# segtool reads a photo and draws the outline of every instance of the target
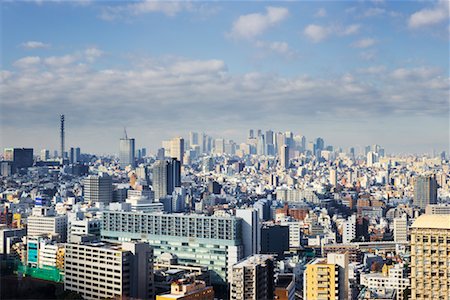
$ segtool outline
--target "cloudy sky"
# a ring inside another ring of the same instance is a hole
[[[203,131],[214,136],[243,141],[249,128],[272,129],[278,131],[290,130],[307,136],[309,141],[320,135],[328,143],[344,147],[381,143],[389,153],[415,153],[449,150],[449,1],[398,1],[208,2],[96,2],[86,1],[4,1],[1,5],[1,136],[0,147],[16,146],[54,149],[58,147],[59,114],[66,114],[66,146],[80,146],[85,152],[118,153],[118,141],[125,125],[130,136],[135,137],[137,145],[154,151],[163,139],[193,131]]]

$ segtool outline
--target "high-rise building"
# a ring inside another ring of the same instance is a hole
[[[13,167],[14,169],[27,168],[32,166],[33,164],[33,149],[31,148],[5,148],[4,151],[4,161],[12,162]]]
[[[231,276],[230,299],[235,300],[266,300],[273,299],[274,291],[274,263],[273,261],[274,257],[270,255],[254,255],[232,266]]]
[[[75,162],[75,149],[72,147],[71,146],[69,153],[69,162],[70,164],[74,164]]]
[[[289,146],[285,145],[282,145],[280,148],[279,152],[280,160],[280,164],[283,169],[288,169],[290,165],[289,156]]]
[[[422,209],[425,209],[427,205],[432,204],[437,204],[437,183],[436,179],[434,175],[423,175],[417,177],[414,184],[414,197],[413,201],[414,205]]]
[[[126,130],[124,132],[124,137],[120,139],[119,152],[119,163],[121,168],[126,168],[124,167],[131,166],[133,169],[135,166],[135,139],[133,138],[128,138]]]
[[[159,199],[164,197],[173,193],[175,187],[181,187],[181,166],[180,162],[176,159],[172,159],[170,160],[158,160],[155,164],[152,169],[152,178],[153,182],[152,185],[155,199]]]
[[[153,252],[152,248],[146,243],[137,243],[125,242],[120,244],[116,244],[103,242],[80,243],[79,244],[69,243],[65,245],[65,267],[64,290],[73,291],[82,295],[83,299],[153,299],[154,295]]]
[[[199,136],[197,132],[189,132],[189,143],[191,148],[195,145],[199,145]]]
[[[406,242],[408,237],[408,223],[407,216],[405,213],[402,217],[394,218],[393,223],[394,242]]]
[[[219,139],[215,139],[215,143],[214,150],[215,154],[223,154],[225,151],[225,144],[224,139],[220,138]]]
[[[65,129],[64,127],[65,117],[66,116],[62,115],[60,117],[60,152],[61,158],[60,156],[61,162],[61,164],[64,164],[65,145]]]
[[[411,299],[449,299],[450,291],[450,219],[450,215],[427,215],[425,214],[418,217],[411,227],[411,235],[410,240],[411,252]]]
[[[76,163],[81,162],[81,150],[78,146],[76,149],[75,147],[75,153],[74,162]]]
[[[343,222],[342,226],[342,241],[345,245],[353,241],[357,236],[356,227],[357,227],[356,220],[356,216],[357,215],[353,214],[347,220]]]
[[[191,264],[208,267],[212,284],[226,285],[228,273],[232,266],[242,258],[243,251],[241,225],[242,219],[231,216],[209,216],[193,214],[169,214],[119,211],[104,211],[101,233],[103,239],[123,241],[140,240],[149,243],[154,249],[156,257],[164,253],[171,253],[176,255],[180,263]]]
[[[254,254],[260,254],[261,236],[261,227],[257,209],[236,209],[236,217],[243,219],[242,226],[242,235],[244,247],[244,257],[250,256]]]
[[[170,154],[172,158],[176,158],[179,162],[180,160],[181,165],[183,165],[184,151],[184,139],[181,137],[176,137],[172,139],[170,143]]]
[[[334,187],[338,186],[337,185],[337,171],[335,167],[333,167],[329,169],[329,178],[330,184]]]
[[[99,175],[91,175],[83,180],[84,189],[83,187],[84,199],[86,202],[97,203],[95,202],[106,203],[110,203],[112,200],[112,178],[108,174],[104,173],[99,173]]]
[[[318,258],[312,261],[306,266],[306,270],[304,272],[304,299],[312,300],[325,299],[333,299],[344,300],[348,299],[348,272],[348,254],[329,253],[326,259],[322,258]]]
[[[42,149],[40,153],[40,160],[42,161],[46,161],[50,159],[50,154],[49,150],[45,149]]]

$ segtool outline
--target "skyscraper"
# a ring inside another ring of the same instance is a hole
[[[119,160],[120,167],[123,168],[130,165],[133,169],[135,166],[135,139],[133,138],[128,138],[126,130],[124,130],[124,137],[120,139]]]
[[[436,179],[434,175],[424,175],[422,176],[418,176],[415,181],[414,188],[414,197],[413,201],[414,205],[422,209],[425,209],[427,205],[432,204],[437,204],[437,183]]]
[[[280,164],[283,169],[288,169],[290,165],[289,158],[289,146],[285,145],[282,145],[280,148],[279,152],[280,160]]]
[[[152,172],[153,182],[152,184],[155,195],[155,199],[159,199],[164,197],[168,195],[172,195],[175,187],[181,187],[181,165],[179,161],[175,159],[169,160],[158,160],[153,167]]]
[[[14,168],[24,168],[31,167],[33,164],[33,149],[31,148],[5,148],[4,151],[4,160],[7,161],[12,162]]]
[[[108,174],[104,173],[100,173],[98,176],[92,175],[89,176],[83,180],[84,187],[83,191],[84,193],[84,197],[85,201],[93,203],[97,202],[104,203],[110,203],[112,200],[112,178]]]
[[[330,175],[329,173],[329,178],[330,184],[334,187],[338,186],[337,185],[337,171],[335,167],[333,167],[329,169]]]
[[[181,165],[183,165],[184,147],[184,139],[181,137],[176,137],[172,139],[170,145],[170,154],[172,158],[176,158],[179,162],[180,160]]]
[[[449,253],[450,245],[450,215],[425,215],[418,217],[411,227],[411,238],[410,242],[411,248],[411,299],[449,299],[450,291],[450,282],[449,278],[450,270],[450,257]]]
[[[60,154],[61,164],[64,164],[65,142],[65,130],[64,125],[65,119],[64,115],[61,115],[60,118]]]
[[[50,158],[50,154],[49,150],[45,149],[42,149],[40,153],[40,160],[42,161],[46,161]]]
[[[191,149],[193,146],[194,145],[199,145],[199,137],[197,132],[189,132],[189,142]]]

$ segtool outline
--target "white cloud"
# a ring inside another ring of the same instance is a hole
[[[26,49],[34,49],[45,48],[49,48],[50,46],[50,44],[45,43],[38,41],[28,41],[23,43],[22,42],[21,46]]]
[[[266,14],[258,13],[254,13],[240,16],[238,19],[233,22],[232,28],[229,34],[232,37],[237,38],[250,39],[260,35],[268,29],[281,22],[288,17],[289,13],[288,9],[281,7],[272,7],[268,6],[270,7],[266,7]]]
[[[41,62],[41,58],[37,56],[26,56],[28,57],[24,57],[16,61],[15,61],[13,65],[20,68],[28,68],[37,66]]]
[[[353,43],[352,46],[358,48],[367,48],[373,46],[377,41],[375,39],[371,38],[363,38],[365,39],[361,39]]]
[[[305,36],[311,40],[316,43],[320,42],[332,35],[346,36],[351,35],[358,33],[360,26],[359,24],[354,24],[347,26],[336,26],[332,25],[328,26],[324,26],[313,24],[309,24],[311,25],[306,26],[303,32]]]
[[[177,62],[168,69],[174,74],[197,74],[208,73],[221,72],[226,70],[226,66],[224,62],[220,60],[208,60],[204,61],[200,60],[196,60],[192,61],[183,61]]]
[[[329,28],[314,24],[309,24],[304,30],[304,34],[311,40],[316,43],[321,41],[328,37],[329,34],[331,33]]]
[[[377,56],[377,51],[373,50],[368,50],[360,53],[360,58],[364,60],[369,61],[375,60],[375,59]]]
[[[318,9],[316,13],[313,15],[316,17],[325,17],[327,16],[327,12],[326,9],[322,8]]]
[[[105,53],[99,49],[95,47],[93,47],[86,49],[84,52],[85,57],[88,62],[93,62],[98,58],[102,56]]]
[[[192,5],[190,2],[176,1],[164,1],[144,0],[146,1],[139,2],[123,5],[117,5],[104,7],[100,15],[101,19],[109,21],[117,19],[126,18],[151,13],[161,13],[166,15],[172,17],[183,11],[192,9]]]
[[[450,2],[444,0],[440,0],[434,7],[430,8],[423,9],[412,14],[408,20],[408,26],[411,28],[418,28],[438,24],[448,19],[449,17],[449,8]]]
[[[340,35],[345,35],[343,36],[351,35],[355,34],[359,32],[360,26],[359,24],[353,24],[339,29],[338,27],[337,32]]]
[[[65,55],[63,56],[52,56],[44,59],[44,63],[49,66],[54,67],[64,67],[73,63],[76,61],[76,57],[73,55]]]
[[[296,55],[296,51],[290,48],[289,44],[287,42],[281,41],[266,42],[264,41],[256,41],[255,44],[256,47],[262,49],[266,50],[270,52],[278,54],[286,58],[292,58]]]

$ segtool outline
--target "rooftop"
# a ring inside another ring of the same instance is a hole
[[[450,231],[450,214],[434,215],[429,214],[431,215],[424,214],[424,215],[419,216],[415,221],[411,227],[412,228],[419,228],[440,229],[449,229]]]

